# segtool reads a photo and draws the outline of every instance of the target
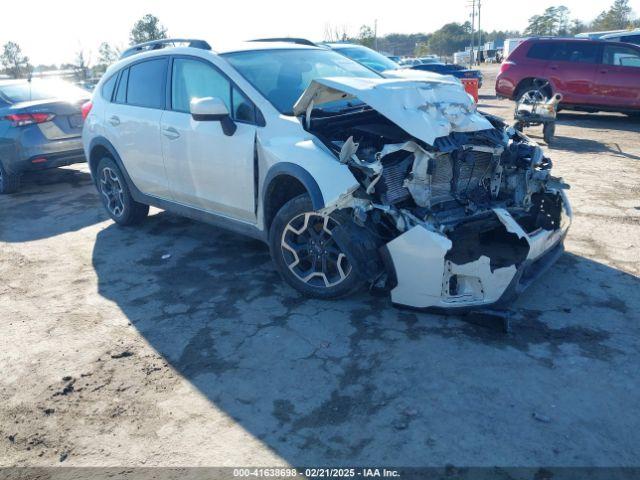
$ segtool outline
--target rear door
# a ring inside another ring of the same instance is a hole
[[[160,123],[166,100],[166,82],[168,66],[168,57],[155,57],[134,63],[120,73],[113,102],[108,105],[105,114],[105,136],[112,142],[133,182],[139,190],[148,195],[166,199],[171,197],[165,170],[161,144]]]
[[[626,45],[606,44],[603,49],[602,64],[598,66],[597,77],[597,95],[599,104],[631,109],[640,109],[640,49]]]
[[[594,42],[583,41],[569,41],[565,42],[553,42],[555,46],[550,53],[549,61],[546,68],[546,78],[550,80],[555,90],[563,95],[563,103],[582,104],[593,104],[595,96],[595,85],[596,71],[600,56],[600,45]]]

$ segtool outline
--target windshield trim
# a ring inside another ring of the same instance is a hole
[[[319,51],[332,51],[369,70],[381,78],[385,78],[380,73],[346,56],[332,49],[328,50],[321,48],[308,48],[304,49],[298,48],[275,48],[271,49],[266,49],[244,50],[223,53],[218,56],[224,58],[228,65],[239,75],[267,102],[278,112],[283,115],[296,118],[293,112],[293,104],[290,111],[281,111],[267,96],[262,93],[260,89],[229,61],[228,61],[227,57],[231,57],[237,54],[265,52],[296,51],[298,52],[302,50]]]

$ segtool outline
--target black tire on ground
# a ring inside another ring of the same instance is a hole
[[[548,122],[550,123],[545,123],[543,127],[543,138],[546,144],[550,145],[554,137],[555,133],[555,122]]]
[[[20,178],[21,178],[19,174],[8,174],[0,161],[0,194],[7,194],[16,192],[20,186]]]
[[[292,287],[307,296],[322,299],[336,299],[351,294],[364,286],[366,281],[358,276],[350,259],[342,252],[328,233],[322,229],[320,220],[324,217],[313,214],[312,202],[306,193],[287,202],[276,214],[269,231],[269,246],[271,255],[281,276]],[[302,231],[302,225],[317,225],[318,229],[312,233],[325,236],[320,241],[316,238],[305,239],[305,232],[313,229],[305,229],[301,235],[296,235],[286,226],[290,225],[298,231]],[[350,221],[346,218],[332,213],[327,221],[329,231],[342,221]],[[300,276],[316,270],[326,271],[324,277],[315,276],[306,283]],[[295,242],[302,247],[295,255],[282,244],[290,245]],[[320,252],[320,260],[311,253],[312,251]],[[298,267],[294,266],[296,259],[296,255],[299,260]],[[301,270],[305,273],[291,271],[290,264],[294,270]],[[307,222],[304,214],[310,214]],[[321,257],[324,250],[326,257]],[[327,264],[327,269],[321,268]]]
[[[120,225],[125,226],[138,224],[148,215],[149,209],[148,205],[136,202],[131,195],[129,188],[121,171],[115,162],[110,157],[104,157],[99,161],[96,173],[96,186],[102,202],[108,214],[114,221]]]

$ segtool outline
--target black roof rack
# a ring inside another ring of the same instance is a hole
[[[302,38],[290,37],[275,37],[273,38],[265,38],[249,40],[249,42],[279,42],[292,43],[301,45],[314,46],[318,46],[317,44],[307,39]]]
[[[206,50],[210,50],[212,49],[208,42],[203,40],[195,39],[170,38],[168,39],[164,39],[154,40],[138,44],[124,51],[120,56],[121,59],[146,51],[162,49],[171,46],[177,46],[177,44],[186,44],[186,46]]]

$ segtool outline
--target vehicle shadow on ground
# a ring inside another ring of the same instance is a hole
[[[559,122],[587,129],[609,129],[630,132],[636,132],[640,133],[640,118],[636,117],[630,117],[622,114],[598,113],[590,113],[563,111],[558,113],[557,118]]]
[[[570,137],[556,134],[551,142],[549,146],[551,149],[568,151],[578,153],[601,154],[608,154],[633,160],[640,160],[640,156],[623,151],[619,143],[616,142],[606,143],[594,140],[574,137]]]
[[[23,177],[20,190],[13,194],[0,196],[0,242],[21,242],[42,239],[81,229],[105,220],[107,216],[102,207],[98,194],[92,184],[91,177],[85,166],[62,168],[27,173]],[[80,192],[81,188],[87,191]]]
[[[640,304],[633,294],[640,286],[640,279],[581,257],[568,254],[514,306],[514,333],[507,335],[450,317],[393,309],[388,299],[374,297],[365,292],[334,303],[301,298],[281,281],[262,243],[163,212],[151,217],[138,229],[110,226],[99,232],[92,256],[100,295],[116,303],[144,339],[213,404],[284,459],[295,465],[381,464],[410,465],[436,464],[452,459],[451,446],[463,441],[477,442],[502,428],[495,423],[515,426],[514,410],[504,403],[514,399],[513,385],[499,381],[508,365],[530,365],[532,370],[561,367],[569,352],[586,363],[608,362],[625,354],[623,346],[611,341],[611,332],[598,325],[623,330]],[[563,389],[545,383],[542,392],[536,381],[519,402],[538,402],[548,391],[561,398]],[[580,395],[589,399],[590,390],[601,387],[582,385]],[[597,312],[597,322],[584,320]],[[531,423],[529,410],[521,422]],[[472,365],[462,359],[477,358]]]

